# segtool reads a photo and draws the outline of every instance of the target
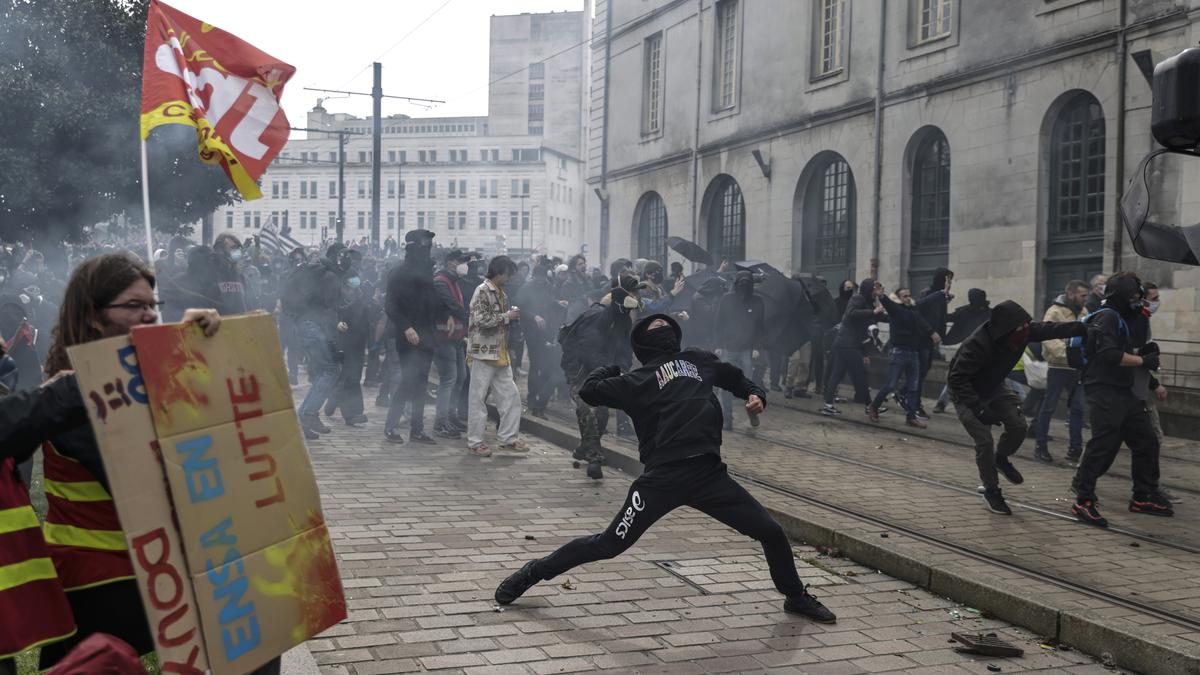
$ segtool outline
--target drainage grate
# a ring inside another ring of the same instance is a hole
[[[761,554],[681,560],[664,560],[654,561],[657,566],[705,595],[739,592],[750,590],[768,590],[774,588],[766,561]],[[809,564],[802,559],[796,551],[796,566],[802,581],[807,585],[817,587],[848,584],[846,578]]]

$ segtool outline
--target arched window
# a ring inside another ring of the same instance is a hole
[[[912,235],[911,246],[913,253],[947,251],[949,239],[950,183],[950,148],[943,134],[935,131],[927,134],[919,146],[914,159],[912,173],[913,182],[912,193]]]
[[[842,276],[853,276],[855,252],[856,202],[855,180],[849,165],[841,155],[827,151],[814,157],[801,175],[794,200],[794,209],[797,221],[794,225],[794,241],[800,245],[793,248],[794,266],[801,270],[835,278],[838,282]]]
[[[636,257],[657,261],[666,266],[667,213],[664,202],[656,192],[648,192],[640,200],[636,211],[635,225]]]
[[[1104,230],[1105,167],[1105,125],[1101,106],[1090,94],[1080,93],[1064,105],[1054,125],[1051,142],[1051,204],[1049,238],[1055,240],[1102,235]]]
[[[735,180],[728,176],[721,176],[714,180],[708,191],[710,197],[706,200],[707,208],[707,242],[709,251],[715,262],[727,257],[732,261],[745,260],[745,219],[744,202],[740,188]]]
[[[1061,292],[1066,282],[1073,279],[1089,280],[1103,269],[1103,251],[1105,231],[1106,127],[1102,108],[1096,98],[1086,91],[1074,91],[1064,95],[1049,109],[1042,136],[1049,145],[1045,186],[1047,197],[1045,266],[1041,282],[1043,294],[1048,301]]]

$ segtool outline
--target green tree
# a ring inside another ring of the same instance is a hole
[[[78,239],[82,229],[122,213],[136,224],[142,221],[139,132],[142,63],[148,0],[0,0],[0,238],[53,242]],[[156,129],[148,142],[152,223],[158,231],[176,233],[182,224],[195,221],[235,198],[236,193],[218,166],[201,163],[197,156],[195,133],[191,127],[173,125]]]

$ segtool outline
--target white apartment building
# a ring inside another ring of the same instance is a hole
[[[498,116],[413,118],[400,114],[383,118],[380,197],[380,238],[401,241],[408,230],[423,229],[437,233],[436,244],[493,254],[503,251],[518,257],[533,254],[568,256],[579,251],[583,236],[583,169],[579,153],[581,139],[583,46],[570,49],[568,42],[578,45],[586,23],[581,12],[492,17],[492,80],[511,75],[489,90],[489,113]],[[250,238],[269,225],[313,246],[336,237],[338,221],[338,134],[309,132],[307,138],[290,140],[262,179],[263,199],[226,206],[214,214],[213,230]],[[372,216],[372,119],[329,112],[320,100],[308,114],[306,128],[351,132],[345,145],[344,192],[342,196],[345,241],[370,239]]]

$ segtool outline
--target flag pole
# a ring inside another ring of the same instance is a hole
[[[146,239],[147,263],[151,270],[158,272],[155,267],[154,248],[152,233],[148,184],[148,166],[146,141],[143,137],[140,144],[141,164],[141,181]],[[153,288],[155,300],[159,301],[159,289],[157,283]],[[162,323],[162,314],[159,310],[156,323]]]

